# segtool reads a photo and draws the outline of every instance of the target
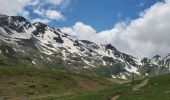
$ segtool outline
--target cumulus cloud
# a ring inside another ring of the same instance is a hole
[[[148,56],[148,55],[152,56],[158,54],[164,55],[170,52],[170,36],[169,38],[170,32],[169,34],[170,28],[170,23],[167,22],[170,20],[170,0],[168,0],[164,2],[159,2],[154,5],[148,9],[142,12],[140,18],[136,19],[131,21],[129,25],[127,25],[125,29],[118,36],[124,39],[117,40],[121,42],[125,40],[127,41],[124,41],[128,43],[127,49],[128,47],[129,48],[130,52],[134,54],[133,52],[137,52],[135,54],[139,56]],[[124,48],[124,52],[126,49],[126,48]]]
[[[34,13],[40,16],[44,16],[45,10],[43,9],[34,9],[33,12]]]
[[[34,18],[31,22],[33,23],[37,22],[41,22],[47,24],[51,21],[47,19],[43,19],[37,18],[35,20]]]
[[[59,5],[64,1],[62,0],[46,0],[46,3],[51,3],[52,4]]]
[[[69,34],[74,36],[80,39],[87,39],[92,40],[93,36],[96,35],[96,30],[92,28],[92,27],[81,22],[77,22],[76,24],[75,22],[75,25],[71,27],[65,27],[61,28],[61,32],[62,31]]]
[[[63,27],[59,29],[61,30],[61,31],[70,35],[77,38],[77,35],[73,29],[74,28],[67,27]]]
[[[77,37],[81,39],[87,39],[102,44],[111,43],[115,46],[121,51],[131,54],[137,57],[143,57],[147,56],[151,57],[157,54],[164,55],[170,52],[170,36],[169,38],[170,32],[170,22],[169,24],[170,18],[170,0],[166,0],[165,2],[159,2],[155,4],[148,9],[140,13],[140,17],[136,19],[132,20],[127,24],[126,22],[121,22],[116,24],[112,29],[103,31],[98,33],[96,33],[95,29],[88,25],[86,25],[81,22],[76,23],[75,25],[70,28],[65,28],[66,31],[66,29],[72,33],[76,34]]]
[[[49,19],[56,20],[64,20],[64,19],[63,15],[59,12],[55,10],[48,10],[46,11],[46,15]]]
[[[1,5],[0,8],[0,13],[10,15],[15,15],[22,14],[26,12],[27,12],[29,12],[25,10],[24,7],[33,3],[33,0],[0,0]],[[29,13],[25,14],[27,15]]]
[[[57,20],[63,20],[64,18],[64,16],[62,14],[63,7],[64,8],[69,5],[71,0],[0,0],[1,5],[0,8],[0,13],[2,14],[11,15],[15,16],[13,15],[20,15],[25,17],[31,20],[35,20],[42,18],[40,19],[53,20],[59,21]],[[30,17],[30,12],[32,15],[32,13],[36,15],[38,17],[36,18],[34,18]],[[51,10],[52,9],[54,10]]]
[[[65,20],[65,18],[61,13],[60,11],[48,9],[47,10],[43,9],[36,9],[32,12],[42,17],[47,18],[51,20],[56,20],[57,21],[61,20]]]
[[[69,4],[70,6],[70,2],[73,0],[46,0],[45,2],[49,4],[55,5],[56,6],[60,6],[60,10],[61,8],[62,10],[68,7]]]

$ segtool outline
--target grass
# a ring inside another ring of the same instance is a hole
[[[50,97],[42,99],[44,100],[108,100],[108,97],[112,95],[115,95],[120,94],[120,98],[119,96],[118,100],[170,100],[170,74],[166,74],[168,75],[164,75],[153,77],[152,76],[149,80],[148,85],[145,86],[141,88],[137,91],[133,91],[131,88],[130,83],[125,83],[121,85],[115,85],[106,89],[97,91],[90,92],[86,92],[77,94],[72,94],[56,97]],[[134,83],[136,84],[139,84],[142,80],[138,80]]]
[[[99,91],[87,92],[76,94],[69,95],[63,96],[58,97],[44,98],[44,100],[108,100],[111,95],[116,94],[121,94],[123,90],[124,91],[130,90],[129,89],[129,87],[127,86],[120,85],[116,85],[107,89],[101,90]]]
[[[128,85],[113,85],[115,86],[111,86],[107,88],[101,90],[93,91],[84,92],[74,93],[67,94],[63,95],[59,95],[46,97],[39,99],[35,99],[38,100],[108,100],[111,95],[116,94],[120,94],[124,91],[128,91],[130,90]]]
[[[43,68],[23,67],[0,67],[0,100],[8,99],[13,100],[19,100],[17,99],[26,100],[108,100],[108,98],[112,95],[120,94],[120,96],[117,100],[170,100],[170,74],[153,77],[150,78],[149,81],[148,85],[143,87],[140,90],[136,91],[132,91],[130,83],[122,83],[123,80],[119,80],[121,84],[117,84],[115,83],[116,79],[111,81],[105,78],[98,77],[94,77],[82,75],[71,73],[65,71],[59,70],[55,70]],[[138,85],[141,81],[139,80],[134,83]]]
[[[149,81],[148,85],[142,88],[138,91],[132,91],[128,93],[126,93],[122,95],[121,96],[118,100],[170,100],[170,74],[166,75],[164,75],[153,77],[150,78]]]
[[[48,69],[43,68],[23,67],[0,67],[0,99],[30,99],[38,99],[42,100],[42,98],[49,97],[47,96],[53,97],[71,94],[75,94],[78,93],[80,94],[85,92],[87,93],[93,91],[97,91],[102,90],[106,88],[111,87],[115,85],[114,83],[104,78],[97,77],[93,77],[75,74],[63,71]]]

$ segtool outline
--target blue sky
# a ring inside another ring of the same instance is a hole
[[[152,5],[161,0],[72,0],[72,1],[69,8],[64,13],[64,14],[66,17],[66,21],[52,23],[52,25],[57,26],[70,26],[79,21],[83,22],[86,24],[90,25],[96,29],[97,31],[101,31],[105,29],[112,29],[115,24],[116,23],[123,20],[134,19],[139,17],[139,13],[145,9],[149,8]]]
[[[134,19],[139,17],[139,13],[150,7],[159,1],[163,1],[164,0],[53,0],[55,1],[64,1],[55,5],[54,5],[51,3],[43,3],[49,1],[51,0],[33,0],[34,2],[37,1],[38,1],[37,5],[33,6],[26,6],[23,8],[29,12],[29,19],[31,20],[39,18],[46,19],[47,19],[51,22],[48,22],[49,25],[56,27],[68,27],[73,25],[77,22],[82,22],[95,28],[97,32],[107,29],[109,29],[113,28],[115,24],[121,21],[126,21]],[[60,14],[64,17],[64,20],[59,19],[59,20],[52,19],[48,19],[47,16],[41,15],[38,14],[33,11],[36,9],[42,9],[46,10],[51,9],[61,13]],[[67,4],[64,3],[67,1]]]
[[[10,15],[20,15],[25,17],[31,21],[32,22],[41,21],[49,24],[55,27],[70,27],[73,25],[77,22],[82,22],[93,27],[97,32],[113,28],[115,24],[121,21],[133,20],[139,17],[139,13],[144,11],[144,10],[149,8],[156,3],[165,0],[11,0],[0,0],[1,5],[0,8],[0,13]]]

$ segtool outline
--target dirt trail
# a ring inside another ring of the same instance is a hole
[[[132,87],[132,90],[134,91],[141,90],[139,89],[145,86],[148,84],[149,79],[147,79],[143,80],[140,84],[138,84]]]
[[[114,93],[114,94],[110,96],[109,100],[116,100],[120,97],[121,93]]]
[[[41,99],[49,97],[55,97],[55,98],[63,96],[67,96],[75,94],[76,93],[67,93],[63,94],[52,94],[40,95],[35,97],[31,97],[31,100],[35,100],[33,99],[37,100],[35,99]]]
[[[136,85],[132,87],[132,90],[134,91],[141,90],[139,89],[147,85],[149,80],[150,79],[146,79],[144,80],[139,84]],[[112,95],[109,100],[117,100],[120,96],[122,94],[118,94],[116,95]]]
[[[121,95],[116,95],[110,98],[112,99],[109,100],[117,100],[120,96]]]

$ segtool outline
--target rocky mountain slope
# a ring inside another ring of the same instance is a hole
[[[170,55],[164,58],[159,57],[161,56],[156,56],[151,59],[143,58],[145,59],[138,59],[130,55],[118,51],[115,47],[110,44],[103,45],[95,43],[85,40],[80,40],[76,39],[69,35],[60,31],[60,29],[54,28],[39,22],[33,24],[28,21],[23,17],[19,16],[14,16],[0,15],[0,66],[12,66],[16,65],[25,66],[38,66],[43,67],[58,68],[78,73],[83,73],[89,75],[96,75],[116,78],[114,77],[124,78],[124,79],[128,78],[131,74],[133,72],[139,75],[146,75],[157,72],[166,72],[170,69],[169,64],[170,59]]]

